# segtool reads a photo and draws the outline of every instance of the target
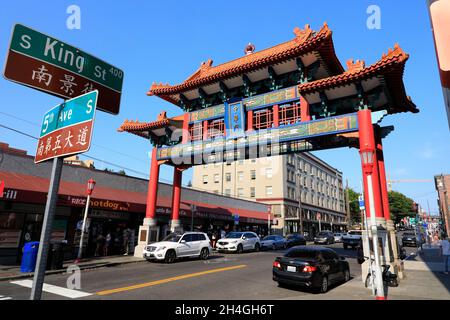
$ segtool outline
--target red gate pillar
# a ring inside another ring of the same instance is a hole
[[[146,211],[146,218],[144,224],[152,226],[156,224],[155,219],[156,214],[157,198],[158,189],[159,173],[160,168],[157,159],[157,149],[155,146],[152,151],[151,166],[149,184],[148,189]]]
[[[375,138],[376,138],[376,143],[377,161],[379,176],[381,192],[381,196],[384,216],[387,222],[391,220],[388,195],[386,175],[385,169],[383,149],[381,136],[380,135],[379,130],[377,130]]]
[[[175,233],[176,229],[180,227],[179,212],[180,208],[181,190],[182,176],[182,172],[180,168],[174,167],[173,185],[172,202],[172,214],[171,231]]]
[[[311,121],[310,111],[310,107],[308,102],[302,95],[300,98],[300,103],[301,121],[303,122],[307,121]]]
[[[139,231],[137,243],[139,244],[135,247],[134,256],[141,258],[143,257],[143,251],[146,246],[150,243],[155,242],[159,240],[159,228],[156,223],[156,215],[157,197],[158,191],[159,169],[159,165],[157,159],[157,147],[154,147],[152,151],[151,165],[150,174],[146,204],[146,215],[142,226],[139,227]]]

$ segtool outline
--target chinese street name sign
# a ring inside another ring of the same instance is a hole
[[[124,75],[123,71],[91,55],[56,39],[16,23],[14,27],[4,72],[4,77],[9,80],[46,92],[65,99],[69,99],[95,90],[99,90],[98,106],[100,110],[114,114],[119,114],[120,101]]]
[[[57,157],[63,157],[88,151],[90,147],[95,112],[97,103],[98,91],[96,90],[67,101],[59,105],[47,112],[44,116],[37,148],[35,159],[35,163],[39,163]]]

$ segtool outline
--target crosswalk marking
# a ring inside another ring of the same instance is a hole
[[[11,297],[7,297],[0,295],[0,300],[10,300],[13,298]]]
[[[69,289],[62,287],[46,284],[44,283],[42,291],[62,296],[73,299],[85,297],[92,295],[93,294],[81,291]],[[33,281],[31,280],[21,280],[12,282],[10,283],[29,288],[32,288]]]

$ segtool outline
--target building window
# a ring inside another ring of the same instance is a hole
[[[191,141],[199,141],[203,139],[203,125],[202,121],[197,123],[192,124],[189,126],[189,130]]]
[[[241,182],[244,180],[244,172],[240,171],[239,173],[238,171],[238,181]]]
[[[272,186],[266,186],[265,188],[265,192],[266,196],[271,196],[273,194],[272,191]]]
[[[204,175],[203,178],[203,184],[207,184],[208,182],[208,175]]]
[[[256,178],[256,170],[251,170],[251,180],[255,180]]]
[[[271,179],[273,175],[272,172],[272,168],[266,168],[265,171],[266,178]]]
[[[244,195],[244,189],[242,188],[238,188],[237,192],[238,190],[238,197],[243,197]]]
[[[265,110],[260,110],[254,111],[253,118],[253,129],[264,129],[271,128],[273,124],[273,110],[271,109],[263,109]]]
[[[225,189],[225,196],[226,196],[230,197],[231,195],[231,189]]]
[[[301,122],[301,117],[300,104],[295,104],[291,105],[288,105],[280,106],[279,111],[279,124],[282,125],[289,125],[294,124],[298,122]]]
[[[250,190],[250,196],[251,198],[255,198],[256,190],[255,192],[255,187],[251,187]]]
[[[231,173],[226,173],[226,181],[229,182],[231,181]]]
[[[217,120],[212,120],[208,121],[207,138],[208,139],[212,139],[216,137],[223,137],[224,135],[224,119],[215,119]]]
[[[219,183],[220,180],[219,175],[220,174],[215,174],[214,177],[214,181],[215,183]]]

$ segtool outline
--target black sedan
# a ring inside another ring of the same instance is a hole
[[[407,232],[402,235],[402,244],[404,247],[409,246],[418,247],[416,246],[420,245],[420,242],[417,235],[415,233],[409,232]]]
[[[286,237],[287,243],[287,247],[292,247],[300,245],[306,245],[306,239],[302,235],[295,233],[293,234],[291,234]]]
[[[273,280],[278,282],[279,286],[294,285],[314,289],[321,293],[327,292],[330,285],[339,282],[347,282],[350,278],[350,270],[348,262],[343,257],[339,257],[335,251],[329,248],[314,246],[303,246],[301,247],[292,247],[283,257],[277,257],[273,263]]]

